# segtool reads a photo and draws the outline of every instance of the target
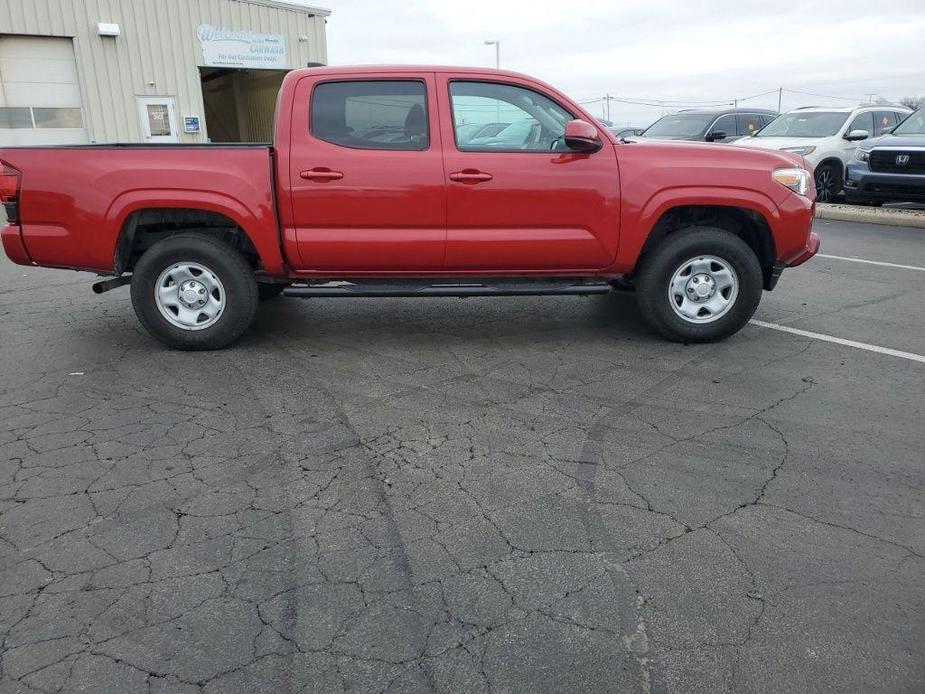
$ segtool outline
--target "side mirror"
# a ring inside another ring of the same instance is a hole
[[[580,153],[592,153],[600,150],[603,145],[596,128],[588,122],[579,119],[575,119],[567,122],[565,127],[564,138],[565,143],[572,151]]]
[[[866,139],[870,137],[869,131],[865,130],[857,129],[859,130],[853,130],[848,133],[843,138],[848,141],[858,141]]]
[[[725,131],[714,131],[707,134],[704,140],[708,142],[713,142],[717,140],[725,139],[729,134]]]

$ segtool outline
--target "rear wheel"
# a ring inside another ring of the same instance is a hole
[[[831,163],[827,163],[816,168],[814,176],[817,194],[816,198],[817,202],[828,203],[834,202],[836,198],[842,190],[843,186],[843,177],[841,167]]]
[[[187,350],[206,350],[223,348],[238,339],[253,321],[258,301],[258,290],[253,271],[242,255],[232,248],[208,236],[193,233],[172,236],[156,243],[141,256],[133,272],[131,287],[133,307],[141,323],[151,335],[172,348]]]
[[[643,262],[637,278],[637,300],[644,318],[654,329],[670,340],[688,342],[703,342],[719,340],[735,333],[745,325],[757,309],[763,286],[762,270],[754,251],[738,237],[721,229],[709,227],[695,227],[676,232],[667,237]]]

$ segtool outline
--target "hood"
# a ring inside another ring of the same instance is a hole
[[[747,136],[732,143],[733,145],[763,149],[777,149],[803,147],[812,145],[818,138],[778,137],[759,137]]]
[[[891,147],[925,147],[925,135],[896,135],[888,134],[875,138],[871,138],[859,143],[859,147],[865,150],[869,150],[878,146]]]
[[[754,162],[756,157],[760,157],[766,162],[769,169],[795,166],[807,168],[802,156],[796,153],[779,151],[757,152],[753,149],[734,146],[744,142],[741,140],[727,144],[708,143],[700,141],[635,138],[622,145],[617,146],[652,149],[652,156],[663,156],[670,157],[672,151],[688,157],[703,157],[726,165],[735,166],[736,162]],[[769,147],[768,150],[777,150],[777,147]],[[760,138],[745,138],[750,141]]]

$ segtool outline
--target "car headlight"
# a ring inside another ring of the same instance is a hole
[[[790,189],[794,192],[805,197],[809,187],[810,177],[810,173],[801,168],[782,168],[771,171],[771,175],[772,179]]]
[[[854,155],[857,160],[861,162],[868,162],[870,158],[870,151],[859,148],[857,148]]]
[[[799,154],[804,156],[812,153],[816,150],[816,146],[811,146],[788,147],[782,148],[782,151],[785,151]]]

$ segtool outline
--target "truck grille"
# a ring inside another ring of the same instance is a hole
[[[925,151],[918,151],[878,150],[874,149],[870,155],[869,166],[871,171],[889,173],[925,175]],[[901,160],[905,157],[909,157],[906,163],[898,163],[897,158]]]

